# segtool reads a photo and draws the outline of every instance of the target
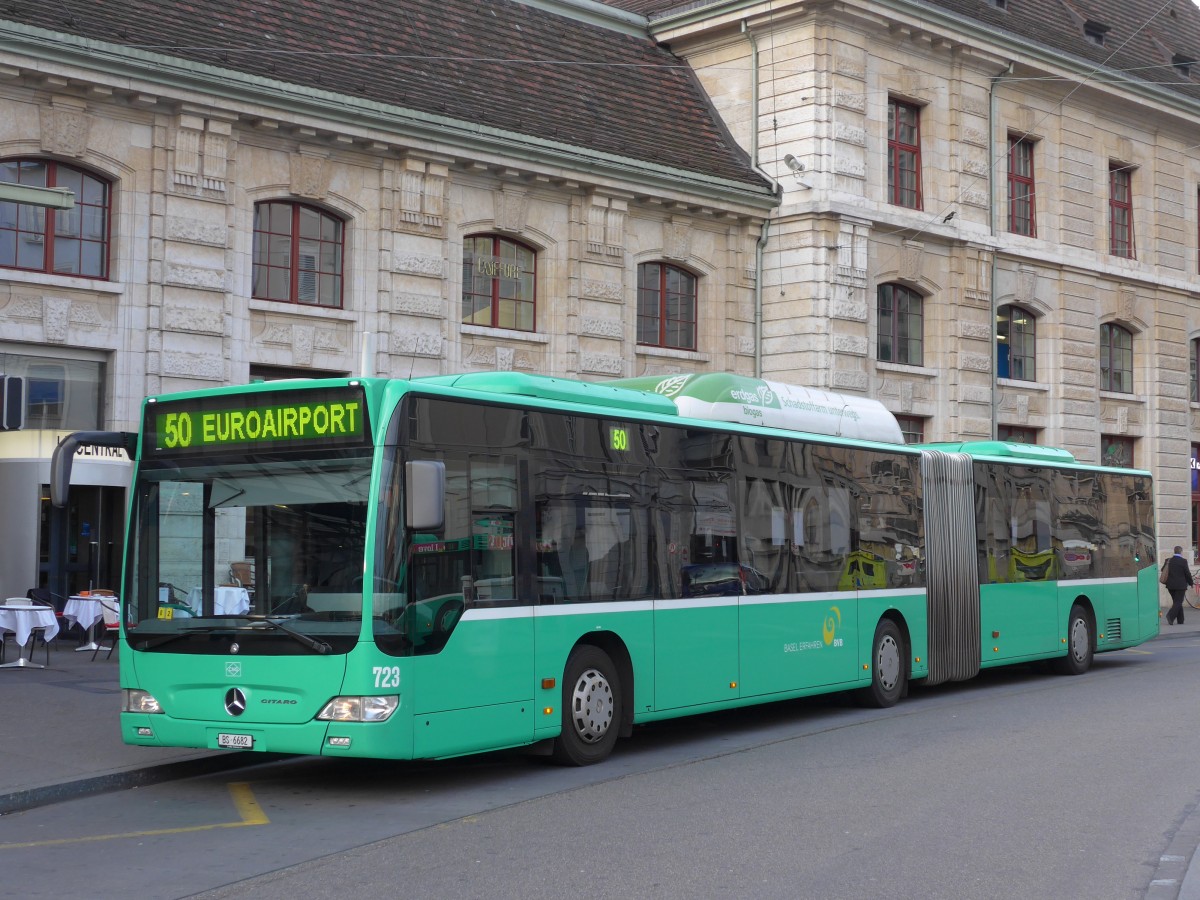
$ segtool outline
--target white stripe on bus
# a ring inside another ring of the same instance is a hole
[[[893,588],[889,589],[861,589],[857,591],[831,591],[759,595],[738,595],[697,598],[668,598],[619,602],[589,602],[532,606],[526,605],[487,608],[473,607],[467,609],[460,618],[478,621],[553,616],[590,615],[657,611],[800,603],[825,603],[852,600],[904,598],[925,599],[926,589]],[[1080,579],[1056,582],[1060,589],[1137,583],[1135,575],[1108,578]],[[1034,585],[1038,582],[1022,582],[1018,584]]]

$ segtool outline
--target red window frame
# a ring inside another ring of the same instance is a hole
[[[926,417],[896,414],[894,416],[901,430],[906,444],[916,444],[923,443],[925,439],[925,429]]]
[[[1189,402],[1200,403],[1200,339],[1192,339],[1189,343]]]
[[[997,377],[1030,382],[1036,382],[1036,317],[1027,309],[1017,304],[1010,304],[1000,308],[997,317]]]
[[[1107,466],[1135,468],[1135,438],[1128,436],[1106,435],[1102,434],[1100,439],[1101,465]]]
[[[888,196],[890,204],[915,209],[922,209],[920,141],[920,107],[894,99],[889,99],[888,108]]]
[[[256,202],[254,210],[253,256],[251,293],[253,298],[329,308],[343,308],[345,223],[340,217],[312,205],[286,200]],[[312,256],[311,265],[302,265],[305,256]]]
[[[529,332],[536,332],[537,250],[523,243],[500,235],[482,234],[466,236],[463,246],[462,323]]]
[[[1111,163],[1109,173],[1109,213],[1110,255],[1134,259],[1134,232],[1132,186],[1132,171],[1129,166]]]
[[[997,428],[997,439],[1005,442],[1036,445],[1038,441],[1038,429],[1028,427],[999,424]]]
[[[75,206],[67,211],[12,202],[0,203],[0,268],[102,280],[109,280],[111,247],[111,182],[80,167],[40,158],[16,158],[0,161],[0,181],[38,187],[71,189]],[[69,260],[75,271],[64,270]],[[39,257],[36,265],[31,261],[35,253]]]
[[[1113,323],[1104,323],[1100,329],[1100,389],[1118,393],[1133,393],[1133,335],[1129,330]]]
[[[1008,170],[1008,198],[1009,232],[1036,238],[1035,178],[1034,171],[1033,144],[1027,137],[1009,137]]]
[[[902,285],[892,284],[879,285],[877,293],[877,357],[878,361],[917,366],[923,366],[923,297],[915,291]]]
[[[697,346],[698,277],[687,270],[670,264],[654,262],[639,264],[638,269],[637,341],[640,345],[695,351]]]

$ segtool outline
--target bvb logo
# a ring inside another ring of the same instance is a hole
[[[830,608],[830,614],[826,616],[823,625],[822,633],[824,642],[826,646],[832,645],[834,640],[837,629],[841,624],[841,616],[839,608],[835,606]]]

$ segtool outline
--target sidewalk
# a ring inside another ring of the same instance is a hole
[[[107,645],[92,660],[92,651],[76,652],[76,642],[68,638],[51,645],[49,668],[0,668],[0,764],[0,815],[84,796],[209,772],[269,759],[266,755],[226,751],[128,746],[121,741],[119,727],[120,692],[118,674],[119,647],[109,660]],[[33,662],[45,663],[45,651],[39,646],[32,655]],[[12,662],[17,654],[11,642],[4,662]]]

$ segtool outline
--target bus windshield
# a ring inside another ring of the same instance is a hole
[[[257,619],[287,619],[287,629],[312,635],[357,637],[362,611],[362,581],[371,462],[370,451],[364,448],[316,458],[277,455],[192,465],[185,461],[143,468],[136,482],[132,541],[129,619],[137,631],[129,636],[136,644],[138,636],[209,631],[213,625],[252,625]],[[278,629],[263,627],[261,633],[277,635]]]

